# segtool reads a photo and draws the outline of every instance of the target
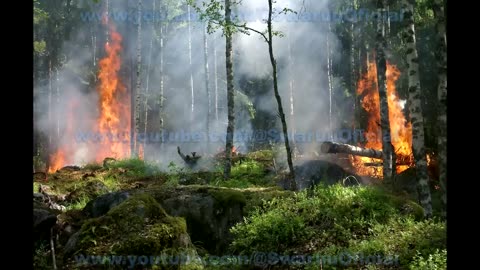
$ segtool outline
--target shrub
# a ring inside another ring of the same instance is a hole
[[[446,259],[447,261],[447,252],[445,249],[441,250],[437,250],[432,254],[427,255],[429,256],[424,256],[419,252],[417,252],[417,254],[412,262],[409,266],[409,270],[446,270],[447,268]]]
[[[251,254],[258,251],[267,252],[274,252],[278,254],[310,254],[337,255],[344,251],[353,254],[380,254],[386,256],[392,256],[399,255],[401,265],[406,266],[412,261],[416,251],[426,254],[433,254],[436,248],[445,248],[445,224],[434,220],[423,221],[423,211],[419,205],[402,197],[395,196],[375,187],[344,187],[340,185],[331,186],[317,186],[313,190],[300,192],[291,197],[283,198],[275,198],[254,209],[244,222],[238,224],[231,229],[234,239],[231,245],[233,251],[240,254]]]

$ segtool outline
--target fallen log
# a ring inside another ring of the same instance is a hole
[[[332,142],[324,142],[321,146],[321,152],[324,153],[342,153],[373,158],[379,159],[383,159],[383,153],[381,150],[377,150],[369,148],[362,148],[362,147],[345,144]]]

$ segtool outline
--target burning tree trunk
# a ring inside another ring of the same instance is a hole
[[[395,160],[393,156],[393,147],[391,141],[390,126],[388,102],[387,92],[386,69],[386,62],[385,53],[386,47],[385,32],[383,20],[384,20],[383,16],[379,16],[384,9],[383,0],[377,0],[377,12],[375,16],[377,23],[376,46],[376,51],[377,77],[380,101],[380,112],[382,136],[382,150],[384,154],[383,171],[384,179],[392,180],[395,166]]]
[[[137,68],[136,72],[135,103],[135,113],[134,111],[135,118],[134,151],[134,157],[139,157],[139,150],[138,135],[140,131],[140,117],[141,83],[141,79],[140,75],[141,67],[141,14],[142,0],[138,0],[137,13],[138,18],[137,23],[138,23],[137,30],[137,58],[136,62]]]
[[[364,148],[356,146],[346,144],[331,142],[324,142],[321,146],[321,152],[324,153],[342,153],[373,158],[379,159],[383,159],[383,153],[382,151],[369,148]]]
[[[188,21],[188,47],[189,53],[188,51],[189,61],[189,66],[190,80],[191,100],[191,119],[193,122],[194,112],[195,101],[194,98],[194,91],[193,76],[192,55],[192,48],[191,27],[191,12],[190,5],[187,5]]]
[[[437,48],[436,53],[438,72],[438,116],[437,120],[438,132],[438,137],[437,142],[439,162],[439,177],[441,188],[443,191],[442,197],[443,209],[442,215],[446,217],[447,193],[446,185],[447,175],[447,156],[446,152],[447,146],[447,140],[446,136],[447,128],[447,60],[446,50],[447,48],[446,35],[446,23],[444,11],[444,4],[442,0],[434,0],[434,12],[437,20],[436,24],[437,40]]]
[[[410,119],[412,124],[412,142],[413,154],[415,161],[418,194],[420,203],[424,209],[425,215],[427,218],[432,216],[432,210],[430,190],[428,183],[428,174],[425,148],[424,121],[421,104],[421,92],[419,74],[418,54],[416,49],[415,30],[413,15],[413,5],[412,0],[403,0],[402,4],[404,12],[406,27],[404,35],[404,39],[407,46],[407,52],[406,56],[407,60],[408,76],[408,82],[409,86],[408,91],[408,95]]]
[[[225,27],[226,51],[226,66],[227,88],[228,119],[226,139],[225,155],[225,159],[224,178],[229,180],[231,172],[233,142],[234,128],[234,100],[235,94],[233,82],[234,78],[233,73],[233,60],[232,37],[232,29],[229,29],[229,27],[232,23],[231,16],[231,4],[230,0],[225,0],[225,20],[227,27]]]
[[[275,96],[277,102],[278,108],[278,112],[281,120],[283,132],[288,164],[290,172],[290,190],[297,190],[295,179],[295,175],[292,158],[292,153],[289,142],[287,125],[286,122],[281,99],[278,89],[276,60],[275,60],[273,52],[273,42],[272,19],[272,0],[268,0],[269,8],[268,18],[267,22],[268,36],[268,43],[270,59],[272,67],[273,73],[273,80]]]
[[[207,110],[206,129],[206,133],[208,137],[210,130],[211,108],[211,96],[209,84],[210,84],[209,74],[208,55],[208,41],[207,30],[207,26],[205,23],[203,35],[204,37],[204,62],[205,82],[205,86],[207,98],[207,106],[208,106]]]

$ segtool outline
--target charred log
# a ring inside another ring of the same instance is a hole
[[[356,146],[346,144],[331,142],[326,142],[322,143],[321,148],[322,153],[342,153],[355,155],[379,159],[383,159],[383,153],[381,150],[377,150],[369,148],[364,148]]]

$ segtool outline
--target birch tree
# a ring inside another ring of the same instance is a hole
[[[209,69],[208,56],[208,32],[206,24],[203,29],[204,47],[204,63],[205,83],[205,87],[207,99],[207,103],[208,109],[207,107],[206,131],[207,137],[209,133],[210,135],[210,131],[211,109],[211,102],[210,81]]]
[[[410,119],[412,126],[412,147],[416,170],[417,186],[419,200],[424,210],[425,216],[428,218],[432,216],[432,210],[430,189],[428,183],[428,176],[426,155],[425,148],[424,120],[421,102],[421,89],[419,73],[419,62],[417,49],[414,19],[413,14],[414,0],[402,0],[402,7],[404,14],[405,29],[403,36],[407,49],[406,54],[408,78],[408,104]]]

